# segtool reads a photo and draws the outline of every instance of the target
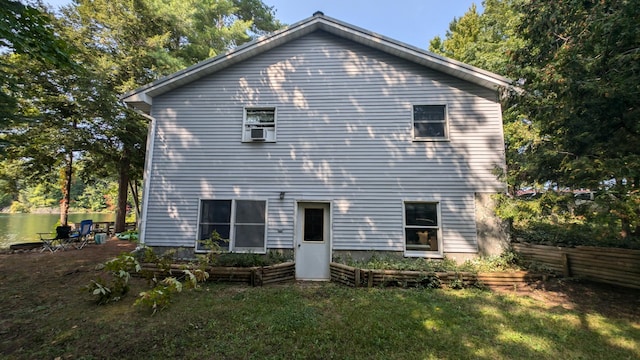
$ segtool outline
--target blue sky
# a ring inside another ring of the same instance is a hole
[[[449,0],[445,1],[437,0],[263,0],[264,4],[275,7],[277,19],[286,24],[291,24],[311,16],[316,11],[321,10],[325,15],[406,43],[422,48],[428,48],[429,40],[437,35],[444,36],[450,22],[456,17],[461,17],[474,2],[481,10],[481,0]],[[71,0],[45,0],[45,2],[55,6],[69,4]]]

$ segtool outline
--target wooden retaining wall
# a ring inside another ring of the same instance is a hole
[[[552,271],[567,277],[582,277],[594,281],[626,287],[640,289],[640,250],[636,250],[582,246],[574,248],[568,248],[522,243],[513,243],[513,249],[520,254],[523,259],[540,263]]]
[[[270,266],[258,267],[210,267],[205,270],[209,273],[208,281],[217,282],[228,282],[245,283],[254,286],[259,286],[281,282],[295,280],[295,263],[290,262]],[[184,265],[172,264],[170,274],[165,271],[160,270],[155,264],[142,264],[142,271],[153,274],[160,277],[183,274]]]
[[[337,282],[352,287],[368,287],[394,285],[394,286],[413,287],[418,286],[423,281],[428,281],[428,276],[435,276],[439,279],[443,286],[449,286],[455,281],[464,286],[479,285],[484,285],[492,287],[515,287],[537,282],[543,279],[543,275],[519,271],[517,272],[474,273],[466,272],[430,272],[398,270],[381,270],[361,269],[337,263],[330,263],[331,281]]]

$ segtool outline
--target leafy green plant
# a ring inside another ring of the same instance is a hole
[[[182,291],[182,283],[173,277],[167,277],[159,284],[151,290],[140,293],[138,299],[134,302],[134,306],[140,306],[148,308],[152,310],[152,314],[167,307],[171,302],[174,293],[178,293]]]
[[[185,289],[199,289],[199,283],[206,281],[209,276],[208,272],[198,269],[193,270],[183,269],[183,277],[167,277],[157,283],[153,289],[146,291],[140,293],[133,305],[150,309],[154,314],[170,305],[175,294],[180,293]]]
[[[91,280],[90,284],[85,287],[88,292],[96,298],[96,303],[101,305],[121,300],[122,297],[128,293],[130,288],[129,283],[131,272],[141,272],[141,267],[137,260],[130,254],[123,253],[116,258],[109,261],[104,264],[104,270],[108,271],[109,281],[99,277],[97,280]]]
[[[512,270],[521,270],[521,261],[519,256],[514,250],[509,249],[499,255],[483,257],[468,260],[459,266],[459,271],[478,272],[492,272]]]
[[[436,289],[441,288],[442,284],[442,283],[439,277],[435,274],[431,273],[432,274],[427,274],[417,280],[417,287],[429,289]]]
[[[481,257],[458,264],[455,260],[447,258],[441,259],[401,258],[396,256],[374,255],[369,260],[363,261],[355,261],[350,258],[346,258],[342,261],[347,265],[367,269],[398,270],[405,270],[431,272],[444,272],[448,271],[469,272],[492,271],[515,270],[520,269],[517,254],[512,251],[508,251],[498,256]]]
[[[274,265],[291,260],[290,258],[282,254],[275,252],[270,252],[267,254],[245,253],[228,253],[216,254],[213,256],[215,265],[221,266],[242,267],[257,267]]]
[[[459,290],[465,288],[464,283],[461,278],[457,278],[455,279],[450,281],[450,282],[448,285],[449,288]]]
[[[184,281],[184,286],[189,289],[195,289],[199,288],[199,283],[205,282],[209,277],[209,273],[201,269],[194,269],[192,270],[184,269],[183,272],[185,280]]]

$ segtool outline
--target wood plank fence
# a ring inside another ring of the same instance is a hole
[[[582,246],[570,248],[522,243],[513,243],[513,248],[523,259],[539,263],[551,270],[566,277],[582,277],[593,281],[626,287],[640,289],[640,250],[623,249]]]

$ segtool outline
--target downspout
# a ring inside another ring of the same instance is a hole
[[[146,230],[146,220],[148,209],[148,202],[150,186],[150,173],[153,156],[153,150],[156,128],[156,120],[151,116],[138,109],[131,107],[134,111],[148,120],[150,124],[148,131],[145,156],[145,160],[143,174],[143,194],[141,214],[137,224],[139,235],[138,239],[139,241],[139,247],[144,247],[146,242],[145,236]],[[126,107],[129,107],[128,103]]]

